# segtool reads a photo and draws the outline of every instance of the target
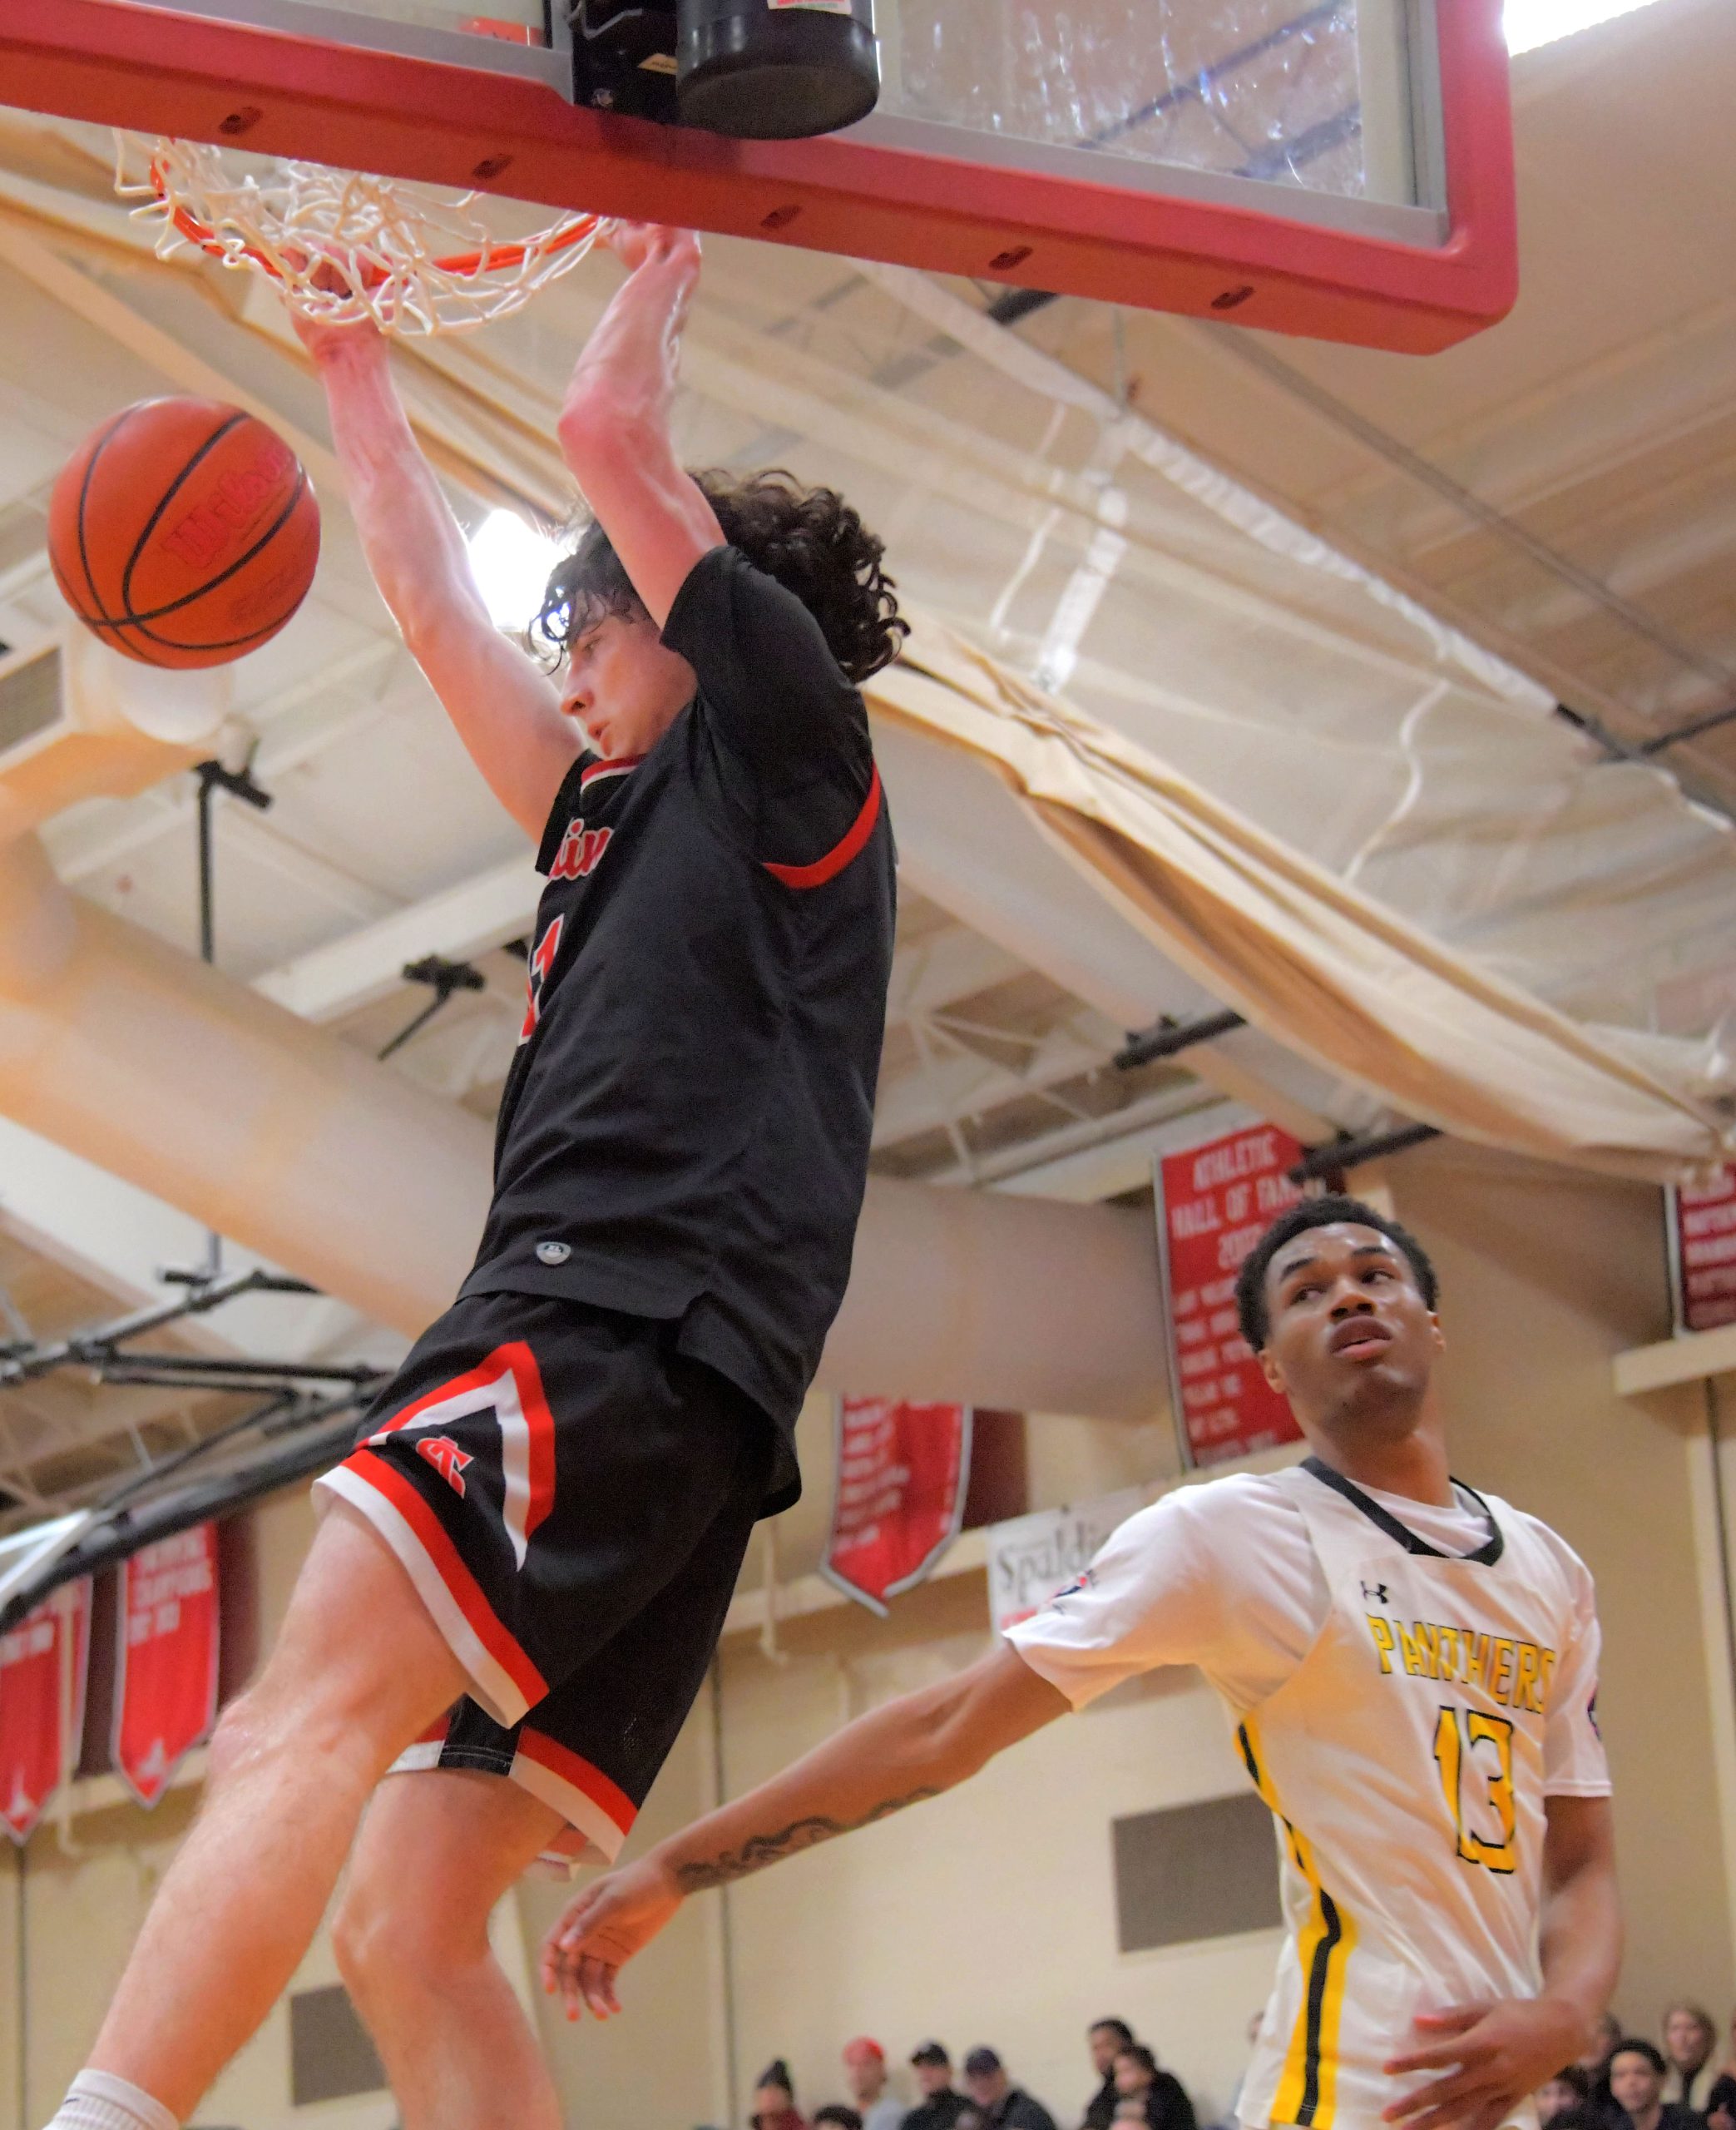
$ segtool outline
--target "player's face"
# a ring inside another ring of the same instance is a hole
[[[950,2083],[951,2071],[949,2064],[920,2063],[913,2066],[917,2088],[926,2098],[947,2091]]]
[[[1261,1361],[1269,1381],[1289,1399],[1299,1420],[1326,1422],[1340,1414],[1391,1409],[1404,1414],[1407,1426],[1443,1343],[1437,1319],[1427,1308],[1402,1251],[1376,1229],[1345,1221],[1304,1231],[1279,1250],[1266,1273],[1266,1298],[1269,1329]]]
[[[1116,2055],[1125,2044],[1118,2033],[1110,2028],[1096,2028],[1091,2030],[1089,2038],[1092,2063],[1100,2077],[1107,2075],[1114,2063]]]
[[[562,710],[581,722],[592,746],[607,760],[647,754],[693,695],[695,678],[687,662],[663,646],[655,626],[646,616],[610,613],[579,633],[571,642],[562,680]]]
[[[1114,2067],[1115,2082],[1118,2093],[1125,2096],[1142,2094],[1152,2083],[1150,2073],[1139,2059],[1130,2055],[1122,2054],[1115,2058]]]

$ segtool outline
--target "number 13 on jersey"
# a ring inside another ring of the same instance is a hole
[[[1505,1875],[1516,1869],[1512,1722],[1501,1716],[1448,1705],[1441,1706],[1433,1746],[1447,1807],[1457,1833],[1457,1853],[1462,1861]]]

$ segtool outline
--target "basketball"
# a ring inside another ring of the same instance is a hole
[[[226,663],[267,642],[294,614],[311,585],[319,549],[319,515],[312,488],[293,450],[265,423],[235,406],[190,396],[139,402],[101,424],[72,454],[57,478],[50,501],[48,550],[57,586],[80,620],[103,641],[131,658],[162,667],[190,668]]]

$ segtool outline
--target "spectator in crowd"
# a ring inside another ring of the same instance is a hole
[[[1022,2089],[1012,2084],[996,2050],[981,2044],[969,2051],[963,2065],[965,2085],[971,2101],[988,2130],[1059,2130],[1051,2113]]]
[[[956,2130],[960,2115],[969,2108],[964,2096],[952,2088],[951,2059],[945,2046],[932,2039],[920,2044],[909,2058],[922,2099],[903,2116],[902,2130]]]
[[[756,2083],[751,2119],[754,2130],[810,2130],[795,2107],[793,2083],[785,2061],[778,2058],[764,2071]]]
[[[1725,2062],[1719,2067],[1706,2098],[1704,2113],[1709,2130],[1736,2130],[1736,2014],[1733,2014],[1730,2026],[1729,2051]]]
[[[842,2053],[850,2098],[861,2116],[861,2130],[901,2130],[906,2112],[898,2100],[887,2092],[888,2072],[884,2050],[878,2041],[863,2035],[848,2043]]]
[[[863,2130],[863,2117],[855,2109],[839,2103],[829,2103],[817,2109],[813,2120],[814,2130],[827,2130],[827,2126],[831,2126],[831,2130]]]
[[[1703,2006],[1685,1999],[1669,2005],[1664,2021],[1663,2051],[1669,2066],[1664,2096],[1666,2103],[1673,2102],[1691,2111],[1695,2108],[1695,2088],[1711,2060],[1717,2038],[1715,2024]]]
[[[1702,2130],[1699,2117],[1676,2103],[1664,2103],[1662,2095],[1668,2064],[1661,2052],[1648,2041],[1630,2037],[1619,2041],[1610,2058],[1609,2073],[1611,2095],[1634,2130]]]
[[[1160,2068],[1151,2049],[1136,2043],[1118,2053],[1113,2066],[1118,2094],[1124,2098],[1137,2098],[1144,2110],[1144,2119],[1151,2130],[1196,2130],[1195,2115],[1190,2100],[1177,2078]]]
[[[1080,2130],[1109,2130],[1115,2114],[1118,2095],[1113,2068],[1116,2054],[1135,2044],[1135,2036],[1126,2021],[1111,2017],[1096,2020],[1088,2029],[1087,2038],[1093,2068],[1100,2080],[1099,2088],[1085,2110]]]
[[[1615,2047],[1623,2038],[1624,2028],[1613,2012],[1605,2012],[1596,2022],[1591,2043],[1577,2061],[1591,2082],[1590,2103],[1611,2115],[1612,2118],[1620,2112],[1611,2098],[1609,2078],[1609,2060]]]
[[[1565,2067],[1537,2091],[1536,2099],[1541,2130],[1549,2130],[1549,2126],[1570,2110],[1588,2107],[1591,2098],[1590,2078],[1581,2065],[1575,2063]]]

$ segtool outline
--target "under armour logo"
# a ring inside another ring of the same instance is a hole
[[[472,1455],[462,1451],[449,1436],[422,1439],[416,1445],[418,1454],[434,1468],[461,1498],[466,1495],[466,1484],[462,1476],[463,1471],[473,1459]]]
[[[1387,1586],[1383,1583],[1372,1584],[1363,1581],[1361,1585],[1362,1596],[1365,1602],[1375,1602],[1385,1607],[1389,1602]]]
[[[556,1266],[566,1262],[571,1254],[571,1246],[565,1242],[557,1241],[546,1241],[537,1244],[535,1254],[541,1262],[548,1266]]]

